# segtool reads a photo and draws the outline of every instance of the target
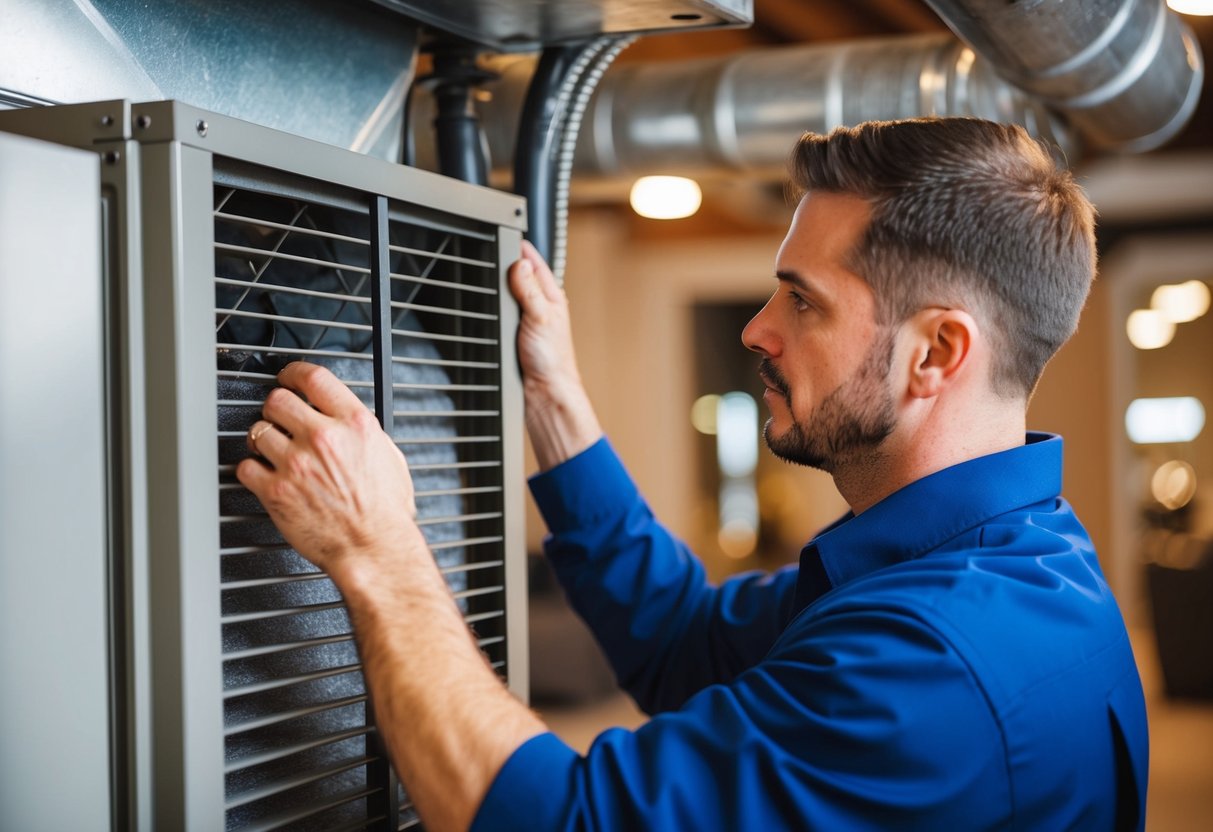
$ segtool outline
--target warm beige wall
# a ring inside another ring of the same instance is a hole
[[[1109,354],[1109,284],[1099,279],[1094,287],[1076,333],[1048,365],[1029,408],[1028,428],[1062,434],[1065,442],[1063,496],[1071,503],[1090,534],[1101,556],[1101,563],[1111,582],[1117,583],[1119,565],[1113,562],[1111,508],[1112,504],[1110,447],[1112,422],[1108,415],[1112,396]]]

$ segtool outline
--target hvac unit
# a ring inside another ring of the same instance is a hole
[[[45,814],[28,828],[251,829],[405,829],[420,823],[390,769],[362,681],[349,621],[334,586],[284,543],[258,503],[235,479],[234,466],[247,455],[244,437],[281,365],[300,358],[329,366],[376,414],[411,462],[420,524],[487,659],[523,701],[527,695],[521,396],[514,349],[517,312],[504,286],[505,270],[518,257],[525,206],[520,198],[338,149],[171,102],[108,102],[0,112],[0,145],[6,212],[0,208],[6,351],[0,382],[0,428],[5,432],[4,497],[26,507],[3,534],[5,598],[21,609],[44,608],[56,645],[41,643],[37,629],[0,634],[5,672],[40,674],[53,685],[70,683],[85,711],[5,683],[4,704],[24,707],[4,756],[9,789],[45,789]],[[95,798],[82,823],[60,806],[65,786],[55,768],[39,772],[38,757],[79,757],[82,788]],[[59,523],[81,522],[76,538],[39,557],[39,544],[66,538],[48,525],[62,499]],[[21,412],[44,406],[44,431],[24,432]],[[47,471],[9,465],[44,453]]]

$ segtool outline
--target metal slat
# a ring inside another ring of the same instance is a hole
[[[436,445],[482,443],[501,441],[499,436],[456,436],[454,437],[412,437],[404,439],[395,439],[394,443],[399,446],[408,445]]]
[[[221,590],[227,591],[270,586],[293,584],[303,582],[329,579],[328,575],[322,571],[305,573],[281,575],[269,578],[249,579],[221,583]]]
[[[491,338],[423,332],[413,330],[397,329],[393,328],[391,331],[393,335],[427,340],[495,346],[499,343],[497,339]]]
[[[416,525],[423,526],[457,522],[469,522],[490,519],[497,519],[502,517],[502,512],[483,512],[479,513],[473,513],[454,515],[431,517],[420,516],[416,521]]]
[[[292,234],[297,234],[363,245],[364,246],[369,244],[367,240],[318,229],[295,225],[290,225],[273,221],[226,213],[217,210],[213,213],[216,219],[240,224],[286,231]]]
[[[444,307],[438,307],[404,302],[394,301],[389,305],[395,309],[402,309],[425,312],[461,318],[489,321],[496,321],[499,317],[494,314],[460,310]]]
[[[282,643],[253,648],[248,648],[223,654],[223,661],[228,662],[279,654],[307,648],[330,645],[350,641],[354,638],[353,632],[312,638],[292,642]]]
[[[288,812],[281,813],[272,817],[241,828],[242,832],[271,832],[302,821],[338,807],[379,793],[383,791],[383,787],[373,787],[360,790],[356,793],[346,792],[330,800],[313,804],[304,808]]]
[[[489,543],[499,543],[503,541],[502,536],[487,536],[489,537],[469,538],[455,541],[432,543],[429,547],[432,551],[444,549],[478,545]]]
[[[295,607],[221,616],[220,621],[223,625],[244,623],[282,617],[286,617],[343,608],[344,604],[340,602],[332,602],[323,604],[307,605]]]
[[[335,700],[319,703],[314,705],[296,708],[284,711],[277,711],[265,716],[240,722],[224,728],[224,737],[230,737],[242,733],[274,725],[323,712],[366,702],[370,699],[367,693]]]
[[[495,269],[496,265],[494,262],[431,251],[392,244],[388,248],[394,252],[416,255],[424,258],[441,260],[454,263],[488,269]]]
[[[415,498],[431,498],[441,496],[464,495],[468,495],[488,493],[500,493],[503,489],[499,486],[480,486],[478,487],[470,487],[421,491],[415,493]]]
[[[308,682],[361,671],[361,663],[355,663],[292,676],[225,689],[223,695],[224,700],[230,699],[255,693],[261,693]]]
[[[272,292],[304,297],[309,297],[346,303],[358,303],[365,304],[370,303],[370,298],[358,295],[346,294],[307,289],[279,284],[240,280],[216,276],[214,280],[217,284],[233,286],[251,291],[261,291]]]
[[[303,256],[246,246],[225,243],[215,242],[215,250],[229,253],[268,258],[270,260],[282,260],[309,265],[314,265],[333,270],[351,272],[357,274],[370,274],[369,268]]]
[[[501,460],[488,460],[486,461],[450,462],[432,463],[410,464],[410,470],[415,471],[428,471],[444,469],[463,469],[480,468],[501,467]]]
[[[494,586],[465,590],[453,593],[453,597],[457,600],[483,596],[503,592],[505,588],[502,584]]]
[[[455,290],[495,296],[499,293],[496,289],[469,284],[459,283],[421,276],[398,273],[390,273],[391,279],[413,283],[417,283]]]
[[[324,735],[313,739],[272,750],[253,754],[225,763],[224,774],[240,771],[297,754],[306,751],[365,735],[376,731],[375,726],[364,726],[332,734]]]
[[[276,781],[254,789],[240,792],[236,799],[228,798],[225,802],[225,809],[230,810],[303,786],[334,776],[359,767],[377,759],[369,756],[362,756],[341,764]]]
[[[372,329],[370,324],[358,324],[335,321],[322,321],[314,319],[241,310],[216,307],[214,311],[216,315],[226,315],[232,317],[252,318],[277,322],[330,328],[344,329],[353,331],[368,332]]]

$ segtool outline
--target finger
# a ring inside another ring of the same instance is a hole
[[[562,297],[562,290],[556,280],[552,271],[534,246],[529,241],[523,240],[521,250],[523,260],[530,263],[533,270],[535,279],[540,289],[549,301],[556,302]]]
[[[259,420],[250,429],[246,437],[246,443],[250,451],[262,457],[271,463],[276,465],[283,457],[291,440],[273,424],[265,420]]]
[[[338,418],[345,418],[365,409],[365,405],[334,374],[324,367],[306,362],[299,361],[288,364],[278,375],[279,384],[305,396],[309,403],[323,414]]]
[[[262,462],[254,458],[246,458],[238,464],[235,473],[239,482],[261,501],[274,474],[272,469]]]
[[[289,434],[299,436],[326,418],[310,406],[294,392],[284,387],[278,387],[270,391],[266,398],[262,411],[264,419],[279,426]]]

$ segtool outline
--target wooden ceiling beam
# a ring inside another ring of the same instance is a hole
[[[882,19],[891,30],[910,33],[936,32],[946,30],[947,26],[930,7],[920,0],[851,0],[868,10],[871,15]]]
[[[755,17],[765,28],[782,33],[789,42],[812,42],[862,37],[873,33],[871,18],[849,3],[823,2],[817,0],[758,0],[755,4]]]

